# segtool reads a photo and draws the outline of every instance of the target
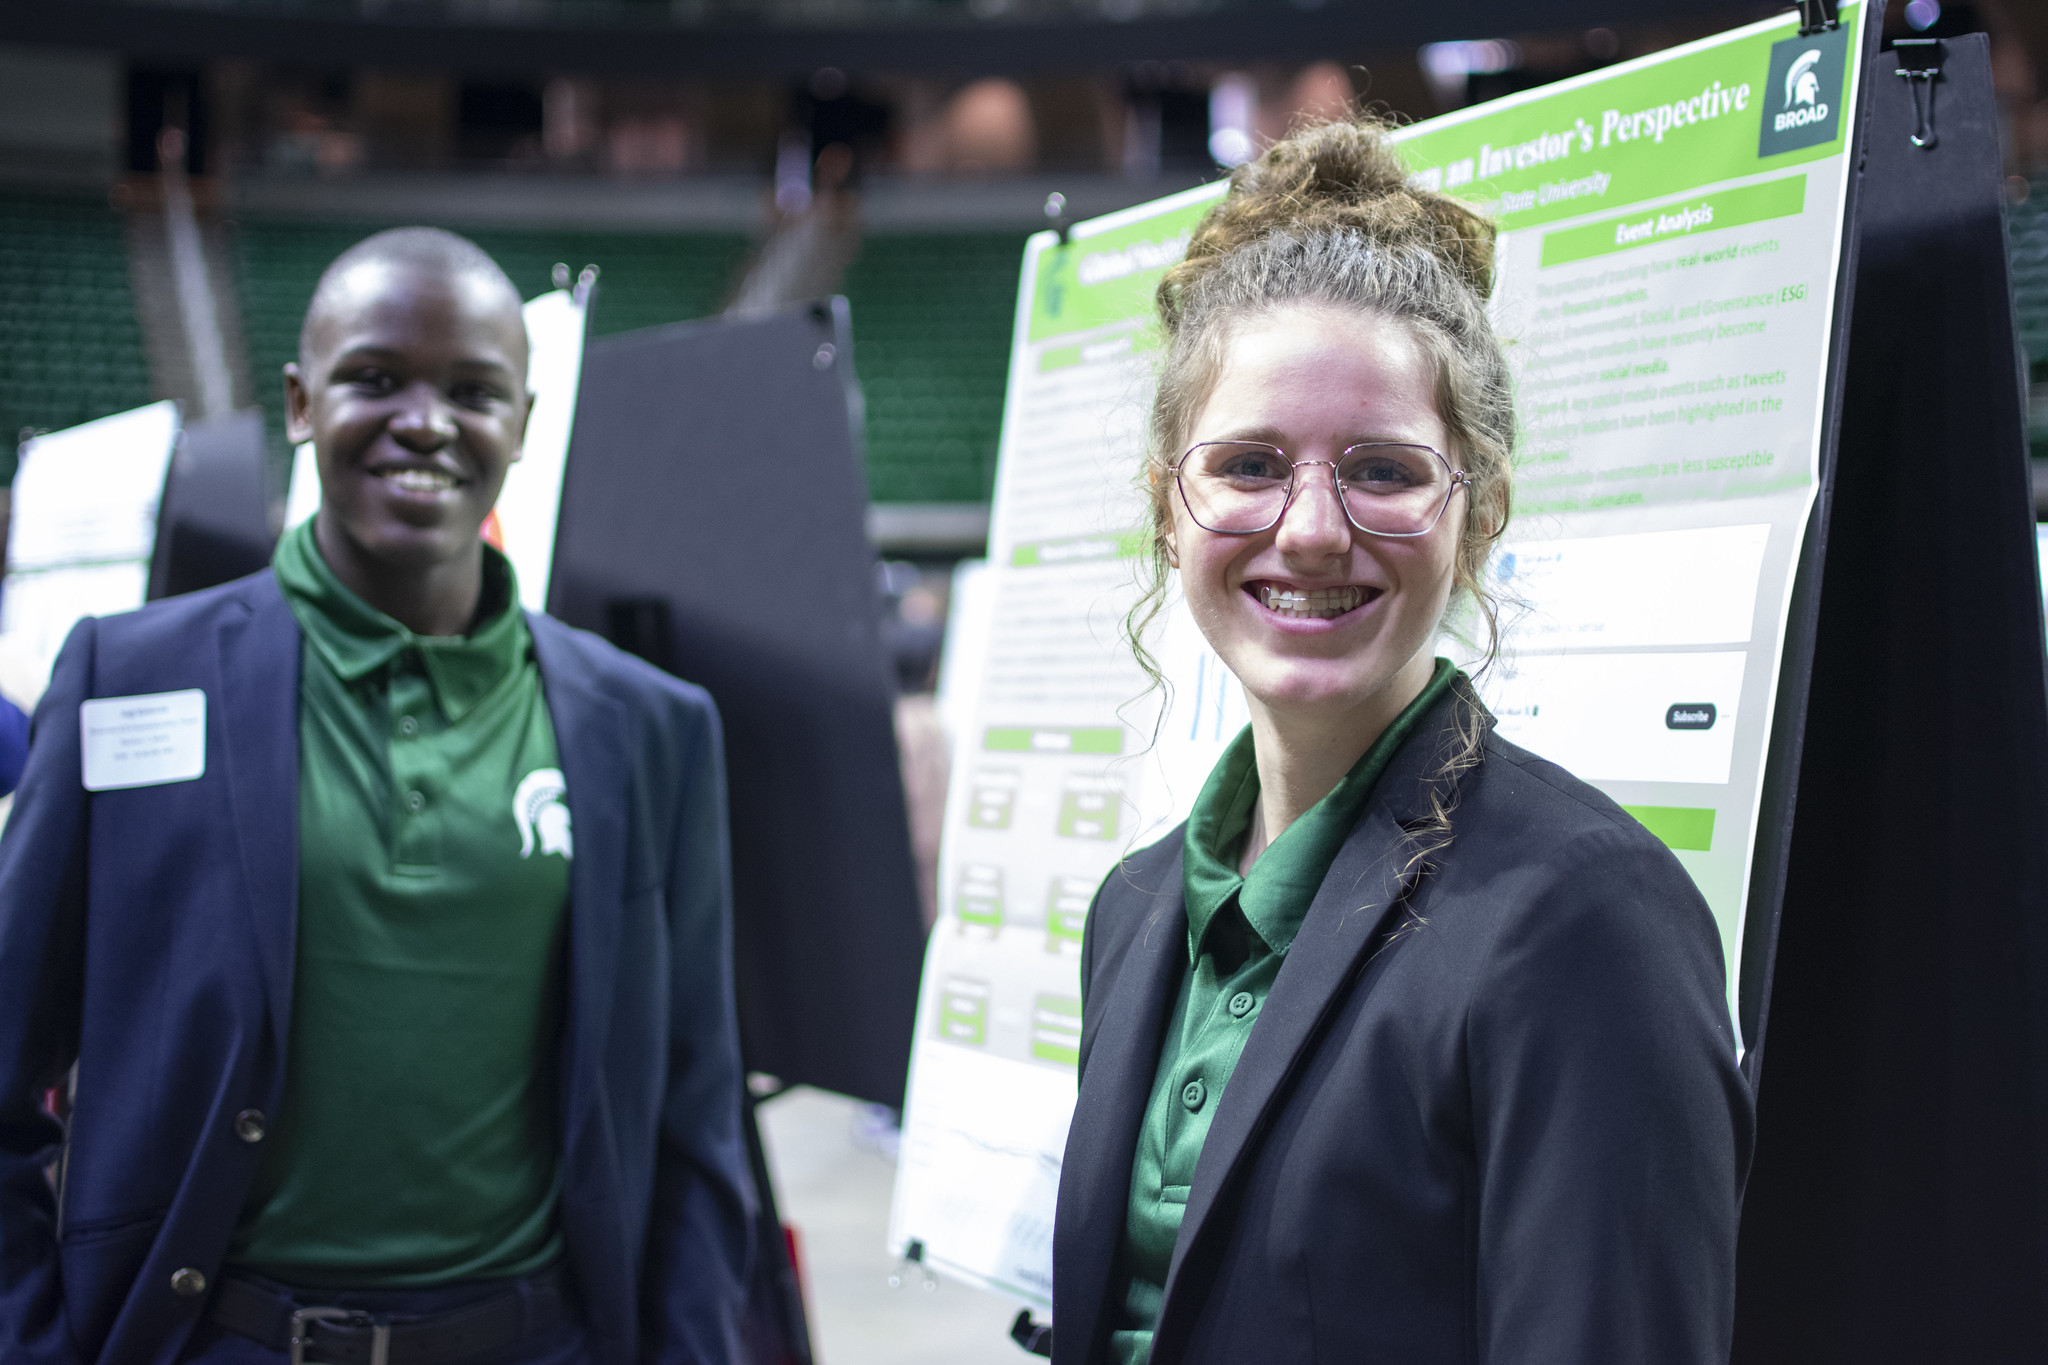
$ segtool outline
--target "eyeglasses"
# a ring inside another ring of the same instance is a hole
[[[1301,486],[1296,471],[1313,465],[1331,468],[1335,491],[1350,523],[1360,531],[1383,537],[1417,537],[1437,526],[1459,486],[1470,488],[1474,482],[1465,472],[1452,469],[1442,455],[1427,446],[1398,443],[1364,443],[1344,449],[1335,461],[1293,461],[1277,446],[1255,442],[1207,442],[1194,445],[1170,468],[1188,512],[1200,527],[1218,534],[1251,535],[1276,527]]]

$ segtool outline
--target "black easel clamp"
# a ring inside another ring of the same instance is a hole
[[[1839,23],[1835,0],[1798,0],[1801,21],[1798,36],[1805,37],[1837,28]]]
[[[1052,1353],[1053,1329],[1051,1325],[1034,1322],[1030,1310],[1020,1310],[1011,1327],[1010,1336],[1015,1343],[1026,1352],[1034,1356],[1050,1357]]]
[[[1050,228],[1056,232],[1060,246],[1066,246],[1069,242],[1071,223],[1065,212],[1067,202],[1066,195],[1056,191],[1048,195],[1044,205],[1044,213]]]
[[[909,1278],[911,1267],[915,1266],[920,1275],[922,1288],[929,1293],[938,1288],[937,1278],[925,1261],[925,1249],[921,1240],[912,1238],[907,1244],[902,1258],[895,1270],[888,1277],[888,1283],[891,1289],[900,1289]]]
[[[1915,115],[1915,128],[1909,139],[1913,146],[1923,149],[1933,149],[1938,140],[1933,124],[1933,84],[1941,79],[1945,44],[1939,39],[1897,39],[1892,45],[1898,64],[1895,75],[1908,81]]]

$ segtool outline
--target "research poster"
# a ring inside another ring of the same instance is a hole
[[[0,664],[11,696],[26,706],[41,695],[63,642],[80,618],[132,610],[144,604],[162,494],[181,428],[176,403],[165,400],[24,442],[10,504],[4,592],[0,592]]]
[[[1494,314],[1514,372],[1521,423],[1513,518],[1490,571],[1504,606],[1502,655],[1481,683],[1503,736],[1563,765],[1610,794],[1670,846],[1701,888],[1722,929],[1732,1007],[1757,809],[1794,568],[1817,486],[1830,334],[1841,257],[1862,6],[1846,4],[1838,28],[1802,37],[1791,15],[1404,129],[1399,142],[1418,183],[1471,201],[1501,227]],[[1175,825],[1245,715],[1243,697],[1180,611],[1168,610],[1153,637],[1170,686],[1162,703],[1117,638],[1143,548],[1139,471],[1156,341],[1150,294],[1220,185],[1032,239],[1024,260],[991,534],[990,622],[978,649],[975,718],[958,744],[941,856],[941,913],[927,955],[891,1232],[892,1247],[949,1274],[1041,1306],[1050,1303],[1051,1226],[1079,1037],[1078,951],[1090,896],[1120,856]],[[1446,639],[1444,651],[1471,658],[1470,640]]]

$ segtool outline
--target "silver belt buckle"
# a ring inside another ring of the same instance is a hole
[[[309,1325],[316,1322],[366,1326],[371,1329],[371,1350],[370,1365],[388,1365],[390,1327],[376,1322],[367,1312],[333,1307],[309,1307],[296,1309],[290,1318],[289,1357],[290,1365],[309,1365],[304,1352],[310,1344]]]

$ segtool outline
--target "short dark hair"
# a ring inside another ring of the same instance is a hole
[[[304,317],[299,338],[300,364],[308,363],[310,327],[324,296],[352,269],[367,262],[403,264],[426,268],[454,277],[476,274],[501,285],[516,306],[521,299],[517,289],[496,261],[473,241],[444,229],[422,226],[408,226],[378,232],[348,247],[327,266],[318,281]]]

